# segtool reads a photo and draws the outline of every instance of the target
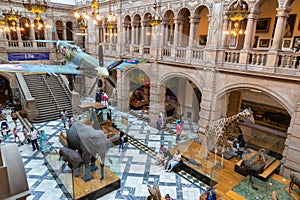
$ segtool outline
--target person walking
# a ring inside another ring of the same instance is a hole
[[[38,137],[38,132],[39,131],[35,130],[32,126],[31,129],[29,133],[30,138],[31,136],[31,139],[32,149],[33,147],[32,151],[35,151],[37,149],[39,152],[39,146],[37,141]]]
[[[119,153],[121,150],[124,151],[124,147],[125,137],[125,133],[122,131],[120,131],[119,136]]]
[[[176,142],[177,144],[180,139],[181,132],[181,128],[180,121],[178,120],[176,120]]]
[[[45,152],[47,148],[46,147],[46,143],[48,140],[48,138],[44,130],[41,130],[40,133],[39,139],[40,145],[40,149],[43,154]]]
[[[68,113],[64,108],[61,113],[61,119],[64,125],[64,128],[66,128],[66,124],[68,116]]]
[[[23,145],[23,141],[22,143],[19,136],[18,137],[18,132],[16,127],[15,127],[13,132],[14,136],[14,141],[16,144],[16,138],[18,138],[18,140],[21,144],[22,145]]]
[[[11,116],[13,121],[15,125],[15,128],[17,128],[17,123],[18,115],[16,111],[14,110],[11,111]]]
[[[162,119],[162,118],[159,114],[157,122],[157,126],[158,134],[161,134],[163,122]]]

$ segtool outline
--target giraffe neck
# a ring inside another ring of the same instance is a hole
[[[225,118],[225,121],[224,126],[228,126],[234,123],[237,123],[238,121],[241,117],[239,113],[238,114],[231,116],[227,118]]]

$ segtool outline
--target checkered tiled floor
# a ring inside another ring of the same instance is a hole
[[[119,125],[124,130],[133,138],[126,145],[124,152],[119,152],[118,147],[114,147],[109,150],[108,155],[113,163],[106,163],[117,175],[121,177],[121,188],[100,198],[105,200],[120,199],[145,199],[149,194],[147,189],[147,185],[158,184],[161,191],[162,195],[170,194],[172,198],[177,199],[198,200],[201,193],[203,193],[206,186],[200,185],[196,186],[198,183],[191,184],[191,177],[183,172],[179,172],[180,175],[173,173],[166,173],[161,166],[156,165],[155,156],[162,142],[167,148],[172,148],[175,143],[175,136],[171,134],[165,133],[157,135],[157,130],[150,126],[145,122],[138,119],[128,114],[115,112],[115,121],[118,121],[121,115],[125,115],[128,119],[129,124],[127,127]],[[23,159],[31,194],[27,199],[67,199],[44,163],[42,154],[38,152],[32,152],[31,145],[27,144],[23,145],[18,145]],[[48,122],[34,125],[37,129],[43,129],[47,133],[50,143],[53,147],[58,149],[62,146],[59,142],[58,137],[60,130],[64,128],[60,120]],[[9,138],[0,145],[13,142],[13,136],[11,132]],[[18,121],[18,128],[21,139],[23,139],[21,129],[22,125]],[[14,126],[9,117],[11,129]],[[10,112],[8,109],[4,112]]]

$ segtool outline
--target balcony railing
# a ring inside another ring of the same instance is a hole
[[[186,59],[186,48],[181,47],[177,47],[176,50],[176,58]]]
[[[112,44],[112,51],[115,52],[117,51],[117,46],[114,42],[114,44]]]
[[[224,57],[224,62],[227,63],[239,63],[240,51],[238,50],[227,50],[223,53],[225,54]]]
[[[269,52],[263,51],[264,52],[258,51],[251,51],[249,54],[248,60],[247,64],[254,65],[265,66],[267,61],[267,53]]]
[[[8,47],[14,48],[18,48],[19,46],[19,45],[18,41],[12,40],[10,41],[8,41]]]
[[[137,45],[133,45],[133,51],[134,55],[138,55],[140,51],[139,48],[139,46]]]
[[[38,42],[31,40],[23,40],[19,41],[15,40],[7,40],[3,42],[5,43],[9,50],[10,49],[17,49],[15,48],[21,49],[23,48],[28,49],[47,48],[47,43],[45,42]]]
[[[284,68],[295,69],[299,70],[299,64],[300,54],[299,52],[295,53],[289,52],[280,52],[278,56],[278,61],[277,68]]]
[[[162,47],[161,53],[162,57],[171,57],[171,47],[165,46],[167,47]]]
[[[149,55],[150,53],[150,47],[146,46],[148,47],[143,47],[143,55]]]
[[[203,49],[201,49],[193,48],[191,54],[192,52],[192,59],[195,60],[203,60]]]
[[[28,40],[29,41],[24,41],[23,39],[23,47],[26,48],[32,48],[33,46],[33,42]]]
[[[37,47],[40,48],[46,48],[46,42],[37,42]]]

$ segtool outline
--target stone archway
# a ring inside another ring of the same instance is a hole
[[[257,86],[241,84],[225,88],[221,92],[217,93],[217,99],[215,102],[215,108],[214,112],[223,117],[228,117],[238,112],[243,109],[250,107],[253,113],[255,125],[243,120],[240,122],[247,145],[255,149],[260,148],[265,148],[274,156],[278,159],[282,158],[283,153],[285,146],[285,142],[287,138],[287,132],[291,122],[291,114],[288,108],[290,106],[285,104],[284,100],[279,98],[280,96],[271,91],[269,91],[265,88]],[[234,138],[237,134],[235,129],[232,126],[229,131]],[[222,105],[219,107],[216,105]]]
[[[11,105],[12,101],[12,90],[11,88],[16,86],[16,81],[14,77],[8,73],[0,73],[0,103],[4,106],[6,106]]]

